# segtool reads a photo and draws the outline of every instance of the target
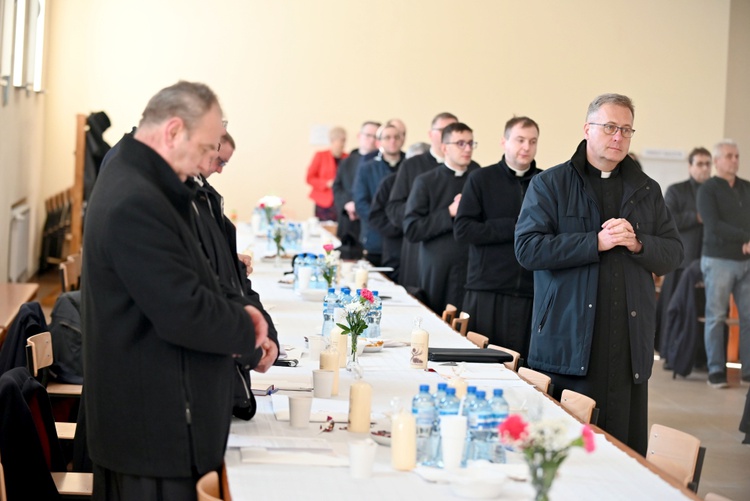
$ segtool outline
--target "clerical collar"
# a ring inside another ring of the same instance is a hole
[[[510,170],[514,172],[516,177],[522,177],[529,171],[530,167],[530,166],[526,168],[528,169],[523,170],[519,170],[513,167],[506,162],[506,164]]]
[[[444,163],[444,158],[435,153],[432,149],[431,147],[429,151],[431,155],[439,163]]]
[[[462,177],[467,171],[467,169],[461,170],[456,169],[452,167],[446,162],[443,164],[449,169],[454,172],[454,176],[457,177]]]
[[[586,164],[587,172],[589,176],[595,177],[603,179],[609,179],[612,177],[616,177],[619,175],[620,167],[619,163],[612,171],[606,172],[596,168],[587,161]]]
[[[202,178],[202,176],[198,175],[194,176],[193,175],[193,179],[200,187],[204,186],[204,182]]]

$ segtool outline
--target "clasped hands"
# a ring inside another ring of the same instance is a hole
[[[637,238],[633,228],[629,221],[623,218],[613,218],[606,221],[602,224],[602,229],[598,234],[598,251],[602,252],[607,251],[617,246],[623,246],[634,253],[639,253],[642,249],[642,244]]]

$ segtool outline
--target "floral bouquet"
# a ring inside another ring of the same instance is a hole
[[[568,438],[567,427],[564,421],[559,419],[544,419],[536,422],[528,423],[520,415],[512,414],[499,427],[499,434],[503,443],[513,446],[521,450],[530,469],[531,482],[536,492],[536,501],[548,501],[548,493],[559,467],[566,458],[571,447],[583,447],[589,453],[594,451],[595,445],[594,433],[588,425],[584,425],[580,436],[572,440]]]
[[[279,213],[273,216],[270,228],[270,235],[275,244],[276,250],[276,257],[281,257],[285,251],[283,244],[284,237],[285,237],[286,230],[285,217]]]
[[[282,198],[275,196],[264,196],[258,201],[257,209],[261,211],[265,217],[265,223],[270,227],[273,223],[274,216],[278,215],[284,202]]]
[[[337,268],[340,255],[340,251],[334,251],[334,246],[331,244],[327,244],[323,246],[325,252],[324,261],[322,268],[323,277],[327,284],[328,288],[332,287],[336,276]]]
[[[351,302],[345,305],[343,311],[345,323],[337,323],[337,326],[341,328],[343,334],[349,334],[351,337],[351,347],[350,360],[347,365],[347,370],[361,373],[357,359],[357,340],[367,327],[367,317],[374,304],[374,297],[371,291],[367,289],[362,289],[359,296]]]

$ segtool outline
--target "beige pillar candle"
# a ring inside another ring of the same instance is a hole
[[[368,280],[368,276],[369,272],[367,268],[361,267],[356,269],[355,274],[355,289],[362,289],[367,288]]]
[[[348,431],[356,433],[370,433],[370,428],[371,407],[372,395],[372,388],[370,384],[362,380],[358,380],[353,383],[350,388],[349,405],[349,422]]]
[[[414,415],[402,410],[393,416],[391,430],[391,455],[392,467],[397,470],[404,471],[408,471],[416,468],[416,423]]]
[[[320,353],[320,369],[333,371],[334,375],[331,396],[337,396],[339,392],[339,364],[338,362],[339,358],[338,351],[330,348]]]
[[[428,355],[429,336],[428,332],[421,328],[421,318],[417,317],[415,320],[415,325],[411,333],[411,344],[410,367],[417,369],[427,369]]]
[[[349,352],[349,335],[341,333],[339,336],[339,340],[337,346],[339,353],[339,368],[345,368],[347,363],[347,356]]]

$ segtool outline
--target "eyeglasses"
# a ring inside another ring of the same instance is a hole
[[[630,138],[634,136],[635,130],[629,127],[620,127],[613,124],[589,123],[587,125],[593,125],[602,126],[605,134],[610,135],[615,135],[618,129],[624,138]]]
[[[478,142],[474,141],[470,141],[458,140],[460,141],[452,142],[447,142],[443,144],[454,144],[459,147],[457,148],[463,149],[467,147],[467,146],[471,149],[476,149],[478,146]]]
[[[375,139],[378,137],[374,134],[368,133],[362,133],[363,137],[370,139]]]
[[[218,167],[223,169],[228,163],[228,161],[225,161],[219,157],[217,157],[216,160]]]
[[[228,125],[228,121],[226,120],[222,120],[222,124],[223,128],[225,128],[226,129]]]

